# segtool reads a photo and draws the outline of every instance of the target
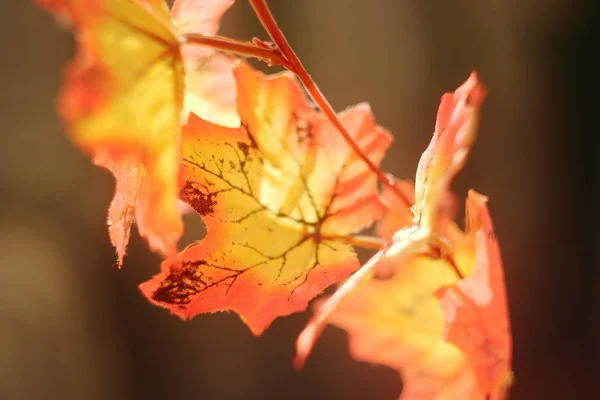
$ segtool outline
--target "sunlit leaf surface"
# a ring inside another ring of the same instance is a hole
[[[240,128],[227,128],[206,122],[193,115],[184,129],[184,186],[180,196],[202,216],[208,231],[206,238],[163,263],[161,274],[140,287],[150,300],[185,318],[206,312],[232,310],[238,313],[255,334],[259,334],[277,317],[304,309],[315,295],[359,266],[351,246],[347,243],[346,236],[365,228],[382,215],[384,208],[379,199],[375,178],[339,137],[328,121],[314,109],[290,73],[266,77],[242,63],[235,71],[237,81],[238,107],[242,122]],[[375,123],[367,105],[359,105],[340,114],[341,121],[374,162],[379,163],[392,138]]]

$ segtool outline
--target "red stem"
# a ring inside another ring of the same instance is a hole
[[[278,26],[265,0],[249,0],[249,1],[261,23],[281,53],[286,58],[288,65],[286,68],[296,74],[312,98],[318,106],[334,125],[347,143],[353,150],[358,157],[362,159],[384,185],[388,186],[403,202],[410,203],[401,191],[395,186],[391,177],[387,175],[381,170],[366,156],[341,123],[332,107],[302,64]]]
[[[246,57],[252,57],[260,59],[266,62],[270,66],[281,65],[287,68],[288,64],[287,60],[279,51],[258,46],[250,42],[243,42],[217,35],[211,36],[199,34],[189,33],[184,35],[185,43],[204,45],[216,49]]]

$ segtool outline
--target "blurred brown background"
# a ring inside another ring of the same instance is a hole
[[[337,110],[361,101],[370,102],[380,123],[393,131],[396,141],[383,165],[400,177],[413,178],[417,160],[430,138],[440,95],[457,87],[475,68],[489,88],[478,144],[467,167],[453,187],[462,198],[471,187],[487,195],[503,250],[515,345],[514,365],[517,381],[511,399],[600,399],[599,353],[600,329],[600,197],[599,130],[600,66],[596,60],[600,46],[598,6],[595,1],[460,0],[440,2],[393,0],[270,0],[270,4],[288,38]],[[395,399],[400,389],[400,378],[387,368],[354,362],[348,356],[345,332],[328,328],[304,371],[296,372],[291,367],[294,340],[309,316],[306,312],[276,321],[262,338],[254,338],[234,314],[205,315],[185,323],[144,301],[136,286],[158,271],[159,260],[135,234],[123,270],[114,269],[115,256],[103,222],[114,184],[108,173],[95,167],[62,136],[53,101],[59,85],[59,69],[75,50],[70,35],[58,29],[50,18],[27,0],[0,1],[0,127],[0,304],[0,399]],[[238,38],[266,37],[245,1],[239,0],[223,21],[222,33]]]

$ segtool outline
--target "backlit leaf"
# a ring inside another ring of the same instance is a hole
[[[471,190],[467,203],[469,222],[462,249],[455,242],[454,249],[472,253],[455,261],[460,272],[468,277],[460,280],[448,260],[432,258],[428,255],[396,258],[392,257],[382,258],[378,266],[396,271],[390,279],[372,279],[360,288],[331,314],[329,321],[347,331],[350,337],[350,350],[355,359],[390,366],[398,371],[403,381],[401,400],[450,399],[495,400],[504,399],[512,378],[510,370],[511,342],[503,274],[499,251],[484,197]]]
[[[71,137],[80,147],[93,156],[95,163],[108,169],[115,174],[117,190],[109,211],[109,229],[112,242],[116,246],[120,265],[128,241],[133,215],[139,225],[140,233],[147,238],[151,248],[165,255],[174,253],[176,242],[183,230],[177,206],[180,164],[180,117],[183,100],[183,71],[177,36],[170,24],[170,16],[165,2],[156,0],[65,0],[49,2],[52,10],[58,10],[63,18],[66,9],[73,23],[78,45],[78,53],[66,70],[63,89],[59,97],[59,113],[68,126]],[[133,168],[130,174],[124,170]]]
[[[236,70],[238,109],[243,124],[238,128],[227,128],[204,121],[192,114],[184,130],[184,187],[180,196],[202,216],[208,231],[206,238],[163,263],[161,273],[140,287],[151,301],[186,319],[200,313],[228,310],[237,312],[256,335],[260,334],[277,317],[305,309],[309,300],[325,288],[359,267],[352,247],[346,243],[345,237],[368,226],[383,214],[384,208],[379,199],[375,178],[342,140],[327,120],[313,108],[290,73],[266,77],[242,63]],[[375,163],[379,163],[392,138],[375,123],[367,105],[359,105],[340,114],[340,119],[353,137]]]
[[[463,353],[453,345],[442,340],[444,324],[442,311],[434,292],[438,289],[456,281],[456,276],[443,260],[434,260],[422,255],[403,260],[386,258],[382,263],[401,263],[402,267],[395,265],[389,268],[398,271],[392,278],[384,280],[372,279],[344,301],[331,315],[329,322],[348,331],[350,351],[353,358],[361,361],[386,365],[397,370],[402,378],[403,386],[401,400],[457,399],[466,400],[477,398],[469,395],[475,383],[473,371],[465,371],[467,364]]]
[[[66,68],[63,87],[58,100],[59,114],[65,122],[73,141],[93,157],[94,163],[111,171],[116,179],[116,192],[109,210],[108,220],[110,237],[117,250],[119,265],[122,263],[134,218],[138,225],[140,234],[148,240],[150,248],[164,255],[175,255],[177,242],[182,232],[182,224],[177,203],[180,182],[181,158],[181,123],[184,98],[184,67],[180,34],[182,10],[189,9],[191,4],[204,4],[208,2],[183,0],[176,2],[176,17],[173,23],[166,2],[162,0],[36,0],[40,5],[46,8],[64,22],[69,22],[73,27],[78,46],[76,58]],[[220,17],[230,4],[231,0],[223,0],[221,12],[205,14],[202,27],[211,31],[198,33],[213,33],[218,27]],[[212,1],[210,7],[215,8],[218,2]]]
[[[512,377],[510,370],[511,341],[500,253],[486,205],[487,198],[471,190],[467,202],[467,233],[463,233],[452,220],[455,211],[453,195],[449,191],[449,183],[463,165],[475,135],[476,121],[484,92],[474,74],[454,94],[443,96],[433,140],[421,159],[417,174],[417,193],[414,197],[410,183],[398,182],[397,187],[407,199],[415,198],[413,224],[402,199],[394,196],[392,190],[386,190],[382,198],[390,210],[379,226],[379,235],[390,240],[386,246],[339,288],[337,292],[318,307],[316,313],[298,339],[295,365],[302,365],[327,320],[349,332],[352,356],[360,360],[387,365],[397,370],[403,379],[402,400],[444,399],[479,400],[504,399]]]
[[[443,198],[449,191],[450,182],[463,167],[477,134],[480,109],[486,94],[486,90],[474,72],[465,83],[458,88],[454,93],[447,93],[443,95],[439,109],[433,138],[421,158],[417,170],[415,184],[415,204],[413,208],[415,216],[415,222],[431,232],[435,231],[439,208]]]
[[[460,242],[462,236],[449,216],[454,213],[449,186],[451,180],[464,164],[467,155],[476,135],[477,122],[479,110],[486,92],[474,72],[468,80],[452,94],[448,93],[443,96],[438,112],[435,133],[427,149],[422,155],[416,174],[416,194],[412,190],[412,185],[406,182],[396,182],[396,188],[403,196],[399,196],[388,188],[384,189],[383,199],[388,207],[389,211],[378,226],[378,232],[384,239],[389,240],[386,246],[362,267],[352,278],[345,282],[331,298],[319,308],[297,340],[297,353],[294,364],[301,367],[329,317],[343,301],[374,276],[383,276],[393,274],[398,263],[385,263],[387,258],[395,259],[418,253],[449,251],[454,253],[453,258],[469,257],[469,252],[458,250],[464,247],[453,242]],[[404,199],[414,199],[415,203],[408,213]],[[412,224],[408,222],[412,212],[413,218]]]
[[[506,398],[507,389],[513,379],[510,366],[512,347],[502,261],[499,248],[487,206],[487,198],[471,190],[467,200],[468,234],[475,243],[476,266],[471,275],[450,287],[440,289],[437,293],[440,299],[445,321],[444,337],[447,341],[454,344],[464,352],[471,366],[474,370],[480,392],[489,394],[486,399],[497,400]]]

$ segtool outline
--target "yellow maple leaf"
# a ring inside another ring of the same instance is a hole
[[[206,238],[162,263],[162,273],[140,287],[151,301],[186,319],[200,313],[228,310],[238,312],[254,334],[259,334],[277,317],[304,309],[314,296],[358,267],[358,261],[346,237],[368,226],[380,216],[384,209],[379,199],[375,177],[335,132],[331,123],[313,108],[291,74],[287,73],[266,77],[242,63],[235,71],[241,128],[227,128],[207,122],[193,115],[184,129],[184,186],[180,197],[202,216],[208,231]],[[379,163],[392,137],[375,123],[368,106],[359,105],[340,114],[341,121],[374,162]]]
[[[184,59],[190,66],[199,60],[184,56],[181,35],[187,10],[201,11],[204,2],[196,0],[176,0],[173,19],[164,0],[36,0],[63,21],[68,21],[73,25],[78,45],[77,55],[65,71],[63,88],[59,97],[59,112],[74,142],[93,157],[94,163],[111,171],[116,178],[116,192],[109,210],[108,222],[111,240],[117,250],[119,266],[122,264],[133,219],[137,221],[141,235],[147,238],[150,248],[166,256],[176,253],[176,244],[182,232],[182,224],[177,203],[180,179],[180,145],[182,111],[184,107]],[[207,30],[196,32],[210,34],[216,31],[220,17],[231,4],[231,0],[221,0],[205,10],[203,25],[196,28]]]

